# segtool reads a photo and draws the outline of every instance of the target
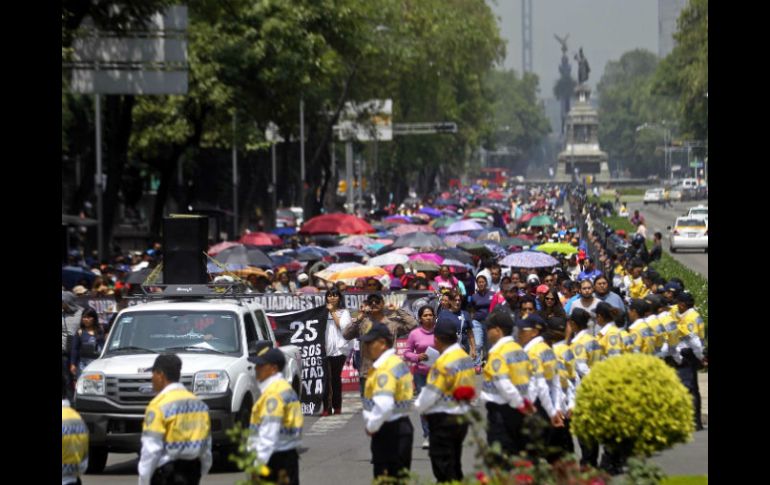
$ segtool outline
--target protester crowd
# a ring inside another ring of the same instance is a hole
[[[283,248],[262,248],[273,265],[244,267],[217,256],[236,246],[213,252],[212,281],[241,282],[253,293],[324,293],[330,314],[326,341],[328,386],[323,415],[339,414],[341,405],[340,373],[347,356],[354,352],[359,372],[366,430],[371,437],[374,475],[398,476],[410,468],[413,431],[407,412],[413,408],[420,412],[423,439],[437,480],[462,479],[460,457],[468,423],[459,418],[481,402],[487,408],[488,442],[499,442],[505,453],[555,458],[574,450],[569,424],[577,390],[595,363],[628,352],[658,356],[674,368],[692,395],[697,430],[702,428],[696,371],[705,364],[705,328],[692,297],[681,280],[664,276],[647,267],[657,254],[647,251],[644,234],[613,231],[601,222],[608,208],[588,202],[583,186],[487,190],[481,187],[458,188],[405,206],[385,208],[371,222],[377,236],[318,237],[302,234],[287,237]],[[94,355],[83,350],[104,344],[104,332],[86,312],[73,306],[75,292],[132,293],[130,269],[149,272],[157,262],[163,248],[154,249],[98,267],[100,285],[80,280],[62,292],[62,359],[70,380]],[[386,305],[382,294],[423,289],[436,295],[416,311]],[[598,465],[601,443],[579,443],[583,463]],[[343,295],[352,292],[369,293],[360,308],[345,309]],[[618,473],[625,458],[604,452],[600,466]],[[397,338],[408,339],[404,357],[396,355],[394,344]],[[457,390],[476,387],[478,374],[482,383],[474,399]],[[414,244],[399,244],[403,237],[416,234]],[[533,415],[540,415],[545,425],[536,427]],[[642,216],[634,213],[638,227]]]

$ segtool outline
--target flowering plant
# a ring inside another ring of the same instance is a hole
[[[472,400],[475,396],[475,388],[470,386],[460,386],[453,391],[453,396],[456,400],[461,401],[468,401]]]

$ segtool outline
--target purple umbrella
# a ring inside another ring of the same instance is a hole
[[[521,268],[537,268],[554,266],[558,264],[558,261],[554,258],[546,254],[533,251],[523,251],[508,255],[498,262],[501,266],[505,266]]]
[[[456,233],[467,232],[484,229],[484,227],[474,221],[470,220],[462,220],[454,223],[447,228],[447,233],[450,234]]]
[[[450,247],[455,247],[459,244],[464,243],[470,243],[474,242],[474,239],[466,235],[458,234],[454,234],[445,237],[444,242]]]
[[[422,207],[419,212],[430,216],[433,218],[437,218],[442,216],[443,215],[442,211],[439,210],[431,207]]]

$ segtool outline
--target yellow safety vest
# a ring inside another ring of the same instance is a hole
[[[88,447],[89,439],[87,427],[79,414],[73,408],[66,406],[62,406],[62,478],[69,477],[77,478],[84,472],[87,465]]]
[[[703,320],[697,311],[693,307],[680,316],[677,326],[681,337],[691,334],[695,334],[703,341],[705,337],[705,328]]]
[[[456,407],[461,404],[454,398],[453,394],[456,389],[463,386],[475,387],[475,365],[473,361],[465,351],[461,348],[455,348],[450,351],[446,351],[440,355],[429,372],[426,385],[437,391],[441,396],[441,400],[445,406],[452,407]]]
[[[301,405],[296,393],[285,379],[281,378],[271,383],[263,392],[252,408],[250,420],[250,434],[254,436],[258,435],[260,425],[269,422],[280,422],[281,426],[275,449],[280,450],[287,449],[287,445],[293,442],[298,442],[301,437],[304,418],[302,414]]]
[[[507,376],[523,398],[527,397],[528,387],[532,373],[530,360],[527,354],[517,342],[511,340],[491,350],[488,356],[486,365],[484,366],[483,373],[484,378],[482,386],[484,391],[493,394],[499,394],[493,382],[501,376]]]
[[[211,427],[208,406],[194,394],[185,389],[175,389],[156,396],[147,406],[143,428],[143,434],[154,434],[159,436],[163,441],[166,453],[173,459],[182,453],[189,454],[196,451],[200,453],[209,445]]]
[[[538,376],[543,376],[547,382],[551,381],[557,371],[558,364],[554,353],[550,346],[543,341],[540,341],[532,346],[527,352],[532,364],[533,375]]]
[[[625,330],[620,330],[615,325],[611,325],[606,334],[602,335],[597,339],[602,349],[604,358],[612,357],[618,355],[620,355],[625,352],[624,335]]]
[[[575,367],[575,357],[570,348],[566,343],[556,343],[553,347],[553,353],[555,354],[557,361],[557,367],[562,388],[564,390],[568,389],[570,379],[574,382],[576,376]]]
[[[628,351],[639,351],[640,353],[651,354],[654,352],[655,348],[654,339],[655,341],[655,335],[644,319],[639,319],[638,323],[633,321],[632,326],[636,324],[635,328],[629,327],[629,340],[627,340],[626,346]]]
[[[367,377],[365,384],[363,408],[370,412],[374,406],[373,398],[378,395],[385,394],[393,397],[396,412],[406,412],[410,408],[413,395],[413,377],[407,364],[397,354],[391,354],[379,368],[372,368]]]
[[[596,362],[601,360],[603,352],[602,347],[597,339],[589,333],[586,332],[573,340],[570,346],[575,358],[575,362],[585,361],[590,369]]]

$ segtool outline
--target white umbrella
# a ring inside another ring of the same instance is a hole
[[[371,266],[377,266],[381,267],[388,266],[393,266],[399,264],[404,264],[408,262],[409,258],[407,255],[398,253],[392,251],[370,259],[367,264]]]

